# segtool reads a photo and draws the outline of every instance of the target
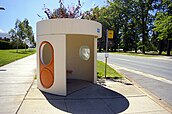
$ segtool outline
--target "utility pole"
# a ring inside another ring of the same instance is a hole
[[[113,33],[114,35],[113,30],[108,30],[107,28],[106,33],[106,44],[105,57],[105,77],[106,79],[107,69],[107,63],[109,55],[108,50],[108,39],[113,39]]]
[[[107,64],[108,52],[108,28],[106,31],[106,43],[105,56],[105,77],[106,79],[107,69]]]

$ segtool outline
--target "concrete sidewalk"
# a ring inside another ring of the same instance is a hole
[[[35,75],[36,67],[36,54],[35,54],[19,60],[18,60],[7,65],[0,67],[0,114],[15,114],[19,108],[22,103],[25,96],[29,89],[32,84]]]
[[[89,82],[85,81],[77,80],[68,80],[68,96],[66,97],[58,96],[39,91],[37,88],[37,84],[36,86],[37,81],[34,82],[27,95],[18,112],[18,114],[64,114],[68,113],[77,114],[115,114],[119,113],[126,114],[171,114],[151,99],[144,93],[134,86],[133,86],[131,82],[125,79],[123,80],[115,80],[109,79],[107,80],[100,80],[99,79],[98,84],[93,84]]]
[[[122,80],[114,80],[110,79],[106,80],[98,80],[98,84],[93,84],[89,82],[85,81],[77,80],[68,80],[67,83],[68,96],[66,97],[58,96],[42,92],[37,88],[37,81],[35,80],[33,84],[33,79],[35,75],[36,63],[36,55],[33,55],[20,60],[19,60],[7,65],[0,67],[0,114],[16,114],[14,113],[23,114],[63,114],[67,113],[80,114],[114,114],[118,113],[127,114],[170,114],[170,113],[158,104],[151,99],[151,98],[134,86],[131,82],[126,79]]]

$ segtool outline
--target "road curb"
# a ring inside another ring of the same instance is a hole
[[[132,85],[134,86],[141,91],[151,99],[165,109],[169,112],[172,113],[172,106],[167,103],[163,100],[161,99],[157,96],[152,93],[145,88],[143,87],[131,78],[128,77],[122,72],[117,69],[118,72],[120,73],[127,79],[134,84]]]
[[[114,65],[110,64],[107,64],[110,66],[116,70],[116,71],[120,73],[127,79],[132,83],[133,83],[133,87],[134,86],[137,88],[150,98],[155,102],[165,109],[171,113],[172,113],[172,106],[167,103],[163,100],[159,98],[159,97],[155,95],[145,88],[143,87],[131,78],[129,77],[121,71],[120,70],[121,67],[113,64]],[[127,71],[125,69],[122,70]]]

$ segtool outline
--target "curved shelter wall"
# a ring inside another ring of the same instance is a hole
[[[67,93],[66,79],[68,78],[75,79],[80,79],[90,81],[96,83],[97,79],[96,64],[97,58],[96,53],[97,55],[97,38],[100,38],[102,33],[102,25],[99,23],[94,21],[79,19],[61,18],[63,19],[58,19],[44,20],[37,23],[37,67],[38,73],[37,71],[38,88],[46,92],[59,95],[66,95]],[[66,71],[72,71],[72,73],[68,76],[67,77],[68,72]],[[48,64],[50,61],[50,65]],[[43,46],[44,48],[41,47]]]
[[[90,35],[95,36],[97,38],[101,38],[102,32],[102,25],[100,23],[93,21],[82,19],[78,19],[62,18],[60,19],[54,19],[41,21],[37,23],[37,36],[41,35],[45,35],[52,34],[50,35],[57,34],[75,34]]]

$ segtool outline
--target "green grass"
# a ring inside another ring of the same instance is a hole
[[[105,77],[105,63],[100,61],[97,61],[97,74],[98,78],[102,78]],[[124,77],[119,73],[109,66],[107,64],[107,73],[106,77],[111,78],[115,78],[116,79]]]
[[[33,54],[37,52],[36,51],[35,49],[31,50],[27,49],[25,53],[25,50],[23,49],[19,49],[19,51],[17,54],[16,51],[17,50],[13,49],[11,50],[0,50],[0,66],[1,66],[5,65],[14,61],[25,57]]]
[[[34,77],[34,80],[38,79],[37,78],[36,74]]]

